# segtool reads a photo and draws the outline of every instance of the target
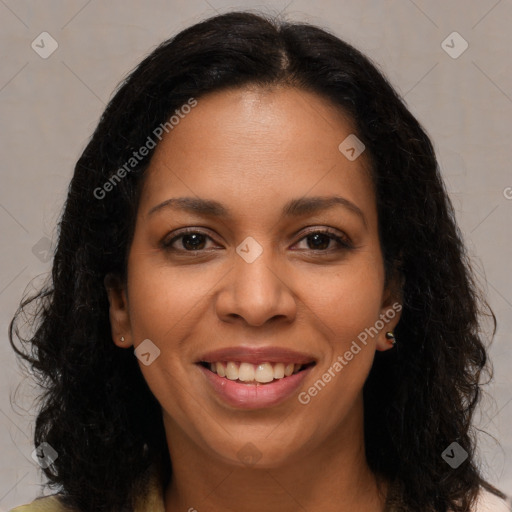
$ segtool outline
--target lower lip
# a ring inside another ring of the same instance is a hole
[[[275,380],[270,383],[256,385],[240,383],[220,376],[199,364],[198,367],[203,373],[218,395],[228,404],[234,407],[242,409],[257,409],[279,405],[285,401],[297,391],[314,365],[309,367],[290,376]]]

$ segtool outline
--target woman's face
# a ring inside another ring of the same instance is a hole
[[[292,462],[329,444],[329,439],[347,439],[362,432],[362,390],[376,351],[390,348],[384,333],[393,329],[400,317],[394,299],[385,288],[383,261],[379,243],[376,204],[364,151],[358,158],[353,136],[339,150],[339,145],[355,131],[350,121],[320,96],[292,88],[261,89],[243,88],[209,94],[197,100],[197,104],[159,143],[152,158],[140,202],[133,241],[129,255],[126,291],[109,290],[113,336],[117,345],[121,335],[137,349],[140,368],[150,388],[161,405],[171,452],[175,441],[203,452],[205,456],[239,465],[254,461],[265,468]],[[288,377],[298,365],[307,367]]]

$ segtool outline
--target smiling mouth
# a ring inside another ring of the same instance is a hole
[[[199,364],[213,373],[223,378],[240,383],[249,384],[267,384],[277,380],[284,379],[317,364],[313,361],[306,364],[282,363],[274,363],[266,362],[258,364],[254,364],[246,362],[232,361],[207,362],[201,361]]]

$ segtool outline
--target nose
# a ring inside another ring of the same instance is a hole
[[[233,268],[222,281],[222,287],[217,295],[216,306],[217,315],[224,322],[244,321],[247,325],[258,327],[267,323],[272,323],[280,319],[285,323],[292,322],[295,318],[297,310],[295,296],[293,292],[293,284],[285,271],[283,265],[276,261],[270,248],[264,248],[262,253],[253,261],[244,258],[236,252],[233,258]]]

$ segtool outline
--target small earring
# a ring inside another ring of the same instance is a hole
[[[121,342],[124,342],[125,340],[124,336],[121,336],[120,339]]]
[[[385,337],[386,335],[386,339],[390,340],[391,343],[394,347],[396,343],[396,339],[393,332],[391,331],[387,332],[386,331]]]

